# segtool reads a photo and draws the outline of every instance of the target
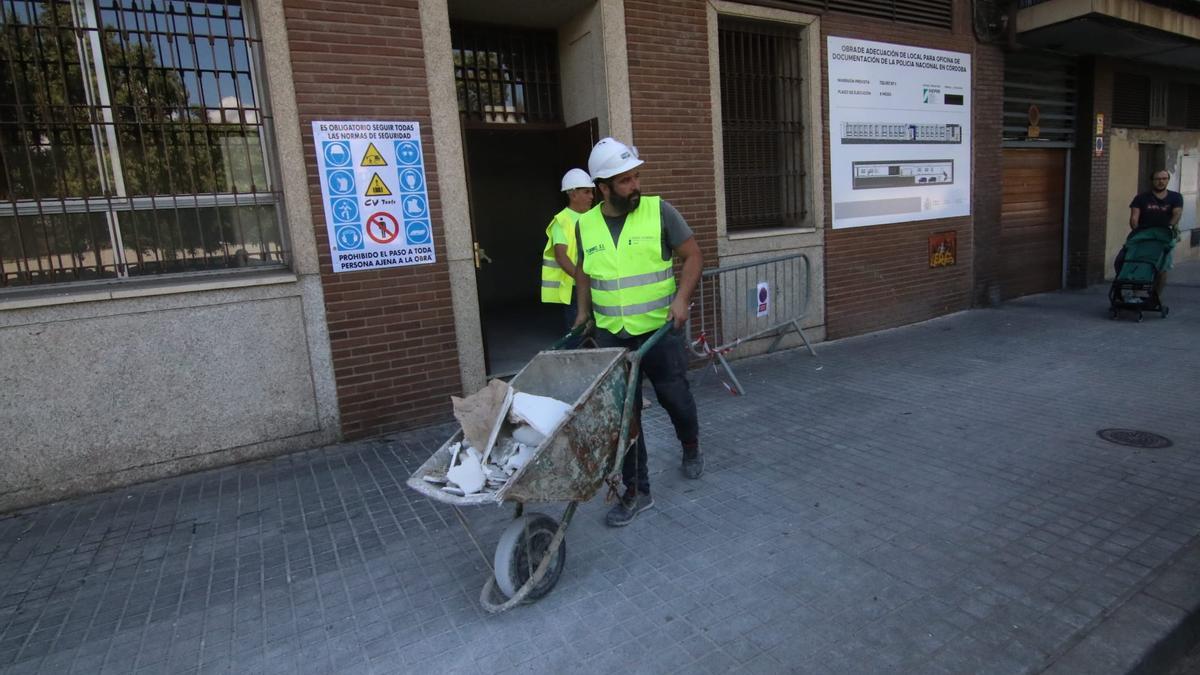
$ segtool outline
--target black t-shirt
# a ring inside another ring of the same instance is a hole
[[[1144,229],[1156,227],[1170,227],[1172,213],[1175,208],[1183,209],[1183,199],[1180,193],[1168,190],[1164,199],[1157,198],[1152,190],[1136,195],[1128,207],[1139,209],[1138,229]]]

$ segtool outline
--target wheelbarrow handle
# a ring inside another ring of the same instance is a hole
[[[635,351],[628,354],[630,366],[626,389],[626,394],[622,412],[620,433],[618,438],[617,455],[617,460],[614,464],[614,476],[621,476],[623,469],[623,465],[626,458],[630,430],[636,398],[637,385],[640,380],[640,363],[645,354],[656,345],[673,326],[669,320],[652,335]]]
[[[557,351],[562,349],[574,339],[587,334],[591,332],[595,325],[593,320],[590,319],[584,323],[574,327],[565,335],[548,348],[551,351]]]

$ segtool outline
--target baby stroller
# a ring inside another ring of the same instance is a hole
[[[1156,282],[1166,263],[1175,243],[1175,235],[1171,228],[1153,227],[1134,231],[1130,234],[1117,260],[1117,274],[1111,286],[1109,294],[1111,318],[1116,319],[1122,309],[1136,311],[1138,321],[1143,320],[1143,311],[1158,311],[1164,319],[1168,316],[1169,308],[1161,303],[1156,287]]]

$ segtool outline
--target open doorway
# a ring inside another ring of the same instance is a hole
[[[544,304],[540,300],[541,259],[546,240],[545,230],[554,215],[566,205],[565,198],[558,189],[562,175],[571,167],[585,167],[595,130],[594,122],[559,130],[468,128],[465,133],[473,232],[481,254],[476,273],[488,376],[499,377],[515,373],[538,351],[554,343],[564,332],[561,306]]]
[[[578,101],[603,102],[604,96],[575,96],[575,92],[589,84],[586,77],[572,77],[565,95],[560,56],[569,60],[567,71],[578,70],[579,50],[596,41],[564,41],[559,30],[542,25],[510,26],[485,23],[451,15],[451,37],[467,182],[486,373],[490,378],[513,375],[538,352],[554,343],[565,331],[562,305],[540,302],[542,252],[546,243],[546,227],[567,202],[559,188],[562,175],[571,168],[585,168],[590,149],[599,136],[599,111],[580,105]],[[476,7],[456,5],[467,15]],[[564,106],[563,96],[571,96],[570,106]]]

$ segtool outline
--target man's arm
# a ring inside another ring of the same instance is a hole
[[[576,272],[575,265],[570,261],[567,250],[566,244],[555,244],[553,249],[555,259],[561,268],[570,276],[574,277]]]
[[[577,327],[587,322],[591,317],[592,311],[591,307],[590,278],[583,270],[583,265],[575,267],[574,274],[577,310],[577,315],[574,322],[573,327]]]
[[[675,299],[671,303],[668,317],[672,322],[674,328],[679,329],[688,319],[692,295],[699,281],[703,267],[703,254],[694,237],[690,237],[675,248],[674,253],[682,260],[682,269]]]
[[[1131,230],[1138,228],[1138,223],[1140,216],[1140,209],[1136,207],[1131,207],[1130,212],[1129,226]]]

